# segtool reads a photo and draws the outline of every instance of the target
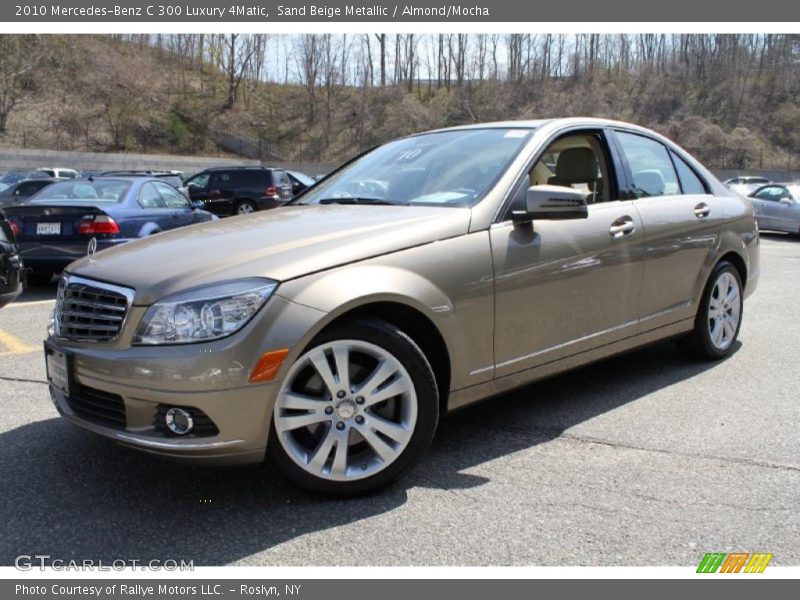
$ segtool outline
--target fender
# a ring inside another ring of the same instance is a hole
[[[445,342],[451,361],[451,390],[489,380],[493,375],[493,358],[492,329],[478,333],[476,320],[467,318],[461,312],[493,310],[493,298],[489,292],[482,303],[467,299],[461,309],[446,291],[426,277],[397,265],[360,263],[325,271],[281,284],[275,294],[292,302],[322,311],[324,315],[311,329],[298,346],[304,346],[321,330],[340,316],[357,308],[378,302],[391,302],[407,306],[418,311],[432,322]],[[468,331],[463,328],[472,321],[475,329]],[[491,289],[491,277],[488,284]]]

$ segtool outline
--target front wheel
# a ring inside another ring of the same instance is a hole
[[[380,320],[352,320],[333,325],[315,338],[290,369],[276,399],[267,451],[272,462],[295,483],[310,491],[341,496],[350,496],[371,492],[387,485],[416,463],[429,446],[438,422],[438,393],[432,369],[418,346],[406,335],[394,326]]]
[[[731,354],[740,329],[743,313],[743,303],[742,284],[738,270],[730,262],[722,261],[713,270],[702,296],[693,331],[679,341],[679,345],[684,352],[693,357],[711,360],[718,360]]]

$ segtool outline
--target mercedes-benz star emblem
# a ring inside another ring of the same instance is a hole
[[[92,261],[97,249],[97,242],[96,238],[92,237],[89,242],[87,248],[87,255]]]

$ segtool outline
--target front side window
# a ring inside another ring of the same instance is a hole
[[[141,207],[146,209],[163,208],[164,206],[162,198],[154,183],[150,182],[146,182],[142,187],[140,191],[138,201]]]
[[[368,153],[317,185],[299,199],[301,204],[324,204],[328,203],[420,205],[450,207],[468,207],[478,203],[495,184],[530,137],[532,128],[487,128],[444,131],[418,135],[388,143]]]
[[[210,174],[206,173],[195,176],[187,181],[187,188],[207,188],[209,182]]]
[[[753,195],[758,199],[777,202],[782,198],[790,198],[791,196],[787,188],[780,186],[769,186],[759,190]]]
[[[165,183],[158,182],[153,184],[157,189],[161,196],[166,207],[173,209],[186,209],[190,208],[189,203],[183,195],[171,186]]]
[[[630,167],[632,178],[633,191],[638,198],[680,194],[681,190],[675,170],[666,147],[657,141],[640,135],[623,132],[615,132],[623,153]]]

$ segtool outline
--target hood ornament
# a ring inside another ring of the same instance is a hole
[[[94,260],[94,255],[97,249],[97,241],[95,237],[92,237],[89,242],[87,248],[87,256],[92,263]]]

